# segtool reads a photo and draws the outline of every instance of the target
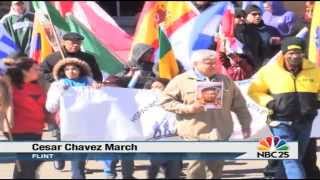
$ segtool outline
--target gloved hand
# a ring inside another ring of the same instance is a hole
[[[221,62],[222,65],[226,68],[230,67],[231,65],[230,61],[228,57],[225,53],[221,52],[218,53],[218,58]]]
[[[268,109],[274,110],[275,108],[275,100],[272,100],[268,102],[266,106]]]

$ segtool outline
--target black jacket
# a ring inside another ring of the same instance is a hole
[[[279,50],[280,52],[281,46],[279,45],[274,45],[270,44],[270,38],[273,37],[281,37],[281,35],[277,29],[271,26],[265,25],[263,21],[260,21],[262,22],[258,25],[255,25],[256,29],[258,32],[262,40],[263,54],[263,65],[267,63]]]
[[[263,60],[264,59],[263,54],[262,40],[258,32],[254,26],[250,24],[243,24],[241,25],[237,25],[235,28],[234,33],[236,38],[244,45],[243,50],[244,50],[244,54],[248,56],[250,60],[248,63],[252,65],[254,68],[256,70],[262,66]]]
[[[65,57],[72,57],[77,58],[86,62],[90,67],[92,71],[93,75],[93,79],[98,82],[101,82],[103,79],[102,74],[94,56],[88,53],[83,52],[79,51],[81,52],[73,53],[64,53]],[[55,64],[61,59],[62,59],[60,52],[55,52],[46,57],[42,64],[41,63],[41,67],[43,71],[44,79],[50,83],[54,81],[54,79],[52,75],[52,71]]]

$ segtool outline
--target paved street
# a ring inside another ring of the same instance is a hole
[[[223,171],[223,179],[250,179],[263,178],[263,169],[266,165],[267,162],[262,160],[239,160],[235,161],[227,161]],[[67,161],[65,169],[61,171],[55,170],[53,166],[53,162],[44,162],[40,168],[40,178],[51,179],[70,179],[71,175],[70,167],[70,163],[71,162]],[[104,179],[103,168],[103,163],[100,161],[89,160],[86,166],[88,172],[86,175],[88,179]],[[135,169],[134,176],[140,179],[144,179],[147,177],[146,174],[147,168],[149,164],[149,161],[141,160],[135,162]],[[13,170],[14,163],[0,163],[0,179],[11,179]],[[118,174],[117,179],[121,179],[121,168],[119,163],[117,167],[117,172]],[[45,133],[44,139],[49,140],[53,138],[50,137],[50,133]],[[157,176],[162,179],[164,176],[162,172]],[[187,160],[184,164],[184,172],[187,164]],[[320,161],[318,161],[318,165],[320,165]],[[4,139],[1,136],[0,139]],[[318,158],[320,155],[318,153]]]
[[[248,179],[249,178],[263,178],[262,172],[262,168],[266,165],[266,161],[231,161],[226,163],[224,170],[224,174],[223,178],[239,179],[242,178]],[[71,174],[70,169],[70,162],[67,162],[65,169],[62,171],[55,170],[52,162],[46,162],[41,166],[40,171],[40,179],[66,179],[70,178]],[[103,170],[103,166],[102,162],[94,161],[88,161],[87,168],[90,172],[86,175],[88,179],[104,179]],[[134,161],[136,162],[134,177],[141,179],[146,179],[146,172],[148,164],[148,161]],[[0,179],[7,179],[11,178],[13,169],[13,163],[0,163]],[[117,170],[118,175],[117,179],[121,179],[120,167],[118,165]],[[163,173],[160,173],[158,177],[163,179]]]

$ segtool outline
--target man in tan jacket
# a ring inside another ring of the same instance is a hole
[[[168,111],[173,112],[177,114],[177,125],[178,135],[185,140],[194,141],[207,140],[228,140],[233,132],[233,123],[231,115],[231,111],[235,112],[239,120],[242,127],[242,131],[244,138],[248,138],[251,133],[250,127],[251,117],[247,108],[245,100],[240,91],[233,81],[226,76],[216,73],[216,55],[215,51],[209,50],[197,50],[192,55],[191,60],[193,63],[193,69],[177,76],[171,80],[164,91],[164,94],[161,101],[162,106]],[[187,177],[189,179],[202,179],[206,178],[205,165],[213,174],[213,178],[221,178],[224,161],[218,160],[204,160],[195,160],[188,164]],[[210,109],[205,106],[204,102],[197,98],[197,87],[200,82],[202,83],[206,82],[209,84],[213,82],[217,82],[222,84],[222,107]]]

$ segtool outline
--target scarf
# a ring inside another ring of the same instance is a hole
[[[87,78],[85,77],[79,77],[81,78],[73,79],[64,78],[62,79],[63,81],[65,86],[71,87],[80,86],[88,86],[89,84],[89,82]]]

